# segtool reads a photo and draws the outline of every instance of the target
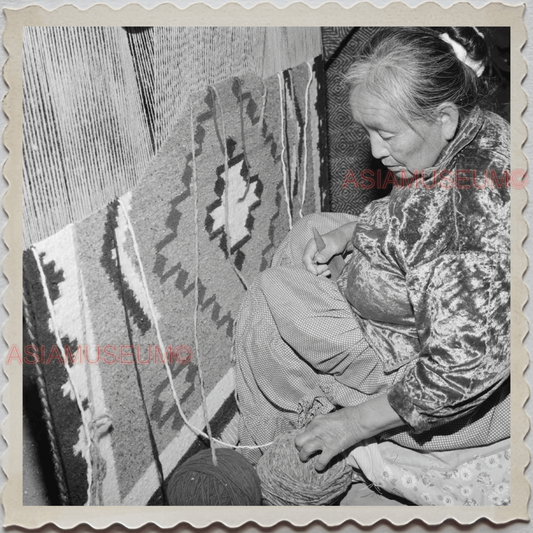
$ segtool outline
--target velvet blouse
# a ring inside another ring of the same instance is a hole
[[[440,155],[437,163],[407,182],[396,184],[389,196],[370,203],[358,220],[352,239],[354,252],[338,280],[339,288],[351,305],[368,341],[381,359],[385,372],[392,372],[406,365],[403,376],[388,392],[389,405],[418,433],[473,412],[510,374],[510,125],[496,114],[475,108],[464,121],[456,136]]]

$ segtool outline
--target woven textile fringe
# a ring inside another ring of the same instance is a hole
[[[34,367],[35,369],[38,392],[43,408],[43,417],[50,446],[51,458],[54,468],[55,477],[58,485],[59,499],[62,505],[68,505],[70,500],[59,449],[54,429],[53,420],[47,393],[46,384],[44,380],[41,364],[37,363]],[[23,293],[23,315],[27,333],[30,341],[34,346],[38,346],[34,331],[34,324],[31,318],[26,298]]]
[[[42,28],[24,28],[23,90],[24,94],[23,114],[24,184],[24,243],[26,247],[57,231],[73,221],[80,220],[94,211],[95,206],[104,206],[110,199],[133,187],[148,164],[151,144],[135,82],[135,73],[125,32],[119,28]]]

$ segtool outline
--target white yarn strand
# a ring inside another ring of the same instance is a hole
[[[225,218],[224,222],[225,226],[226,240],[227,250],[228,256],[231,256],[232,243],[229,225],[229,160],[227,146],[225,127],[224,114],[216,88],[212,86],[213,91],[217,102],[213,104],[219,106],[221,121],[221,131],[224,153],[224,204]]]
[[[312,83],[313,79],[313,75],[312,66],[308,60],[307,64],[309,71],[309,78],[308,82],[306,86],[305,97],[305,116],[303,140],[304,151],[303,158],[303,180],[299,215],[301,219],[303,216],[303,209],[306,196],[307,174],[307,170],[308,164],[307,160],[308,156],[307,139],[308,118],[309,112],[309,99],[310,87]]]
[[[224,114],[223,109],[220,103],[220,99],[217,91],[215,87],[211,86],[216,102],[212,102],[214,106],[218,106],[220,113],[221,133],[224,152],[224,223],[225,229],[228,258],[235,273],[245,288],[247,290],[248,285],[243,276],[237,268],[231,257],[232,255],[232,242],[229,223],[230,216],[229,215],[229,158],[227,148]]]
[[[279,86],[280,96],[280,105],[281,127],[281,142],[282,144],[281,159],[283,175],[283,181],[285,197],[288,215],[289,224],[289,228],[292,229],[292,215],[290,209],[290,204],[288,191],[287,186],[287,171],[284,157],[286,149],[285,144],[285,120],[283,102],[284,104],[283,91],[283,81],[282,74],[278,73]]]
[[[299,181],[300,173],[298,150],[301,134],[301,129],[296,110],[296,96],[292,68],[287,71],[288,77],[288,83],[289,87],[286,94],[290,95],[286,99],[286,106],[289,111],[289,117],[293,123],[294,131],[291,144],[288,149],[290,165],[289,172],[289,176],[294,176],[295,181]],[[295,204],[295,197],[294,193],[295,187],[295,183],[290,183],[288,187],[288,191],[291,202],[294,207]],[[289,127],[289,122],[287,118],[287,131]]]
[[[164,347],[157,319],[151,298],[149,292],[144,270],[142,264],[138,245],[132,224],[126,209],[121,200],[119,198],[119,204],[123,212],[132,240],[134,250],[141,274],[141,279],[143,286],[149,305],[152,322],[153,323],[160,348],[162,354],[166,353]],[[196,435],[209,439],[209,435],[191,424],[185,415],[181,406],[173,380],[170,368],[165,356],[163,360],[169,381],[173,397],[178,410],[186,426]],[[272,444],[272,442],[263,445],[251,446],[246,446],[232,445],[219,440],[213,437],[212,441],[224,446],[232,448],[251,449],[263,448]]]
[[[264,117],[266,107],[267,99],[267,88],[266,84],[264,80],[262,80],[263,84],[262,104],[261,109],[260,117],[258,125],[259,127],[259,131],[261,132],[263,127]]]
[[[196,259],[195,268],[195,304],[193,318],[194,341],[197,364],[205,423],[210,443],[213,463],[216,468],[217,462],[215,449],[213,445],[213,438],[209,418],[202,367],[198,336],[198,320],[199,298],[199,234],[198,211],[198,198],[197,175],[195,149],[196,151],[194,132],[194,123],[193,106],[191,100],[190,105],[190,123],[191,143],[192,165],[192,171],[193,177],[192,181],[195,231],[195,255]]]

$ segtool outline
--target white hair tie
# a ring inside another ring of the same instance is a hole
[[[454,40],[450,37],[448,33],[442,33],[439,37],[444,41],[450,44],[453,48],[455,53],[459,60],[465,64],[469,67],[475,72],[477,77],[481,76],[484,70],[485,66],[482,61],[476,61],[471,58],[465,48],[458,42]]]

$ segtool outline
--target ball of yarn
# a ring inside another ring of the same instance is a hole
[[[216,450],[217,466],[213,464],[212,453],[210,449],[204,450],[191,457],[175,471],[168,483],[167,490],[169,505],[205,506],[212,505],[248,506],[261,504],[261,492],[260,481],[252,465],[240,454],[231,449],[220,448]]]
[[[263,505],[330,505],[336,502],[345,494],[352,482],[352,469],[341,456],[333,461],[323,472],[316,471],[315,466],[318,456],[313,457],[305,463],[300,461],[295,444],[295,437],[303,430],[293,430],[278,437],[261,458],[257,466],[257,472],[261,481]]]

